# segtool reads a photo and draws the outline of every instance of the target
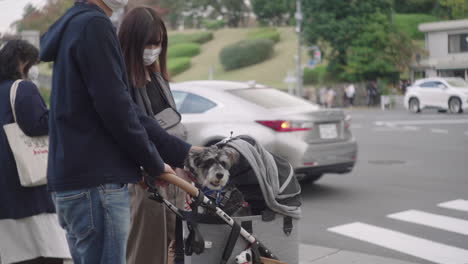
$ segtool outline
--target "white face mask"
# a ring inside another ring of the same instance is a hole
[[[128,0],[103,0],[104,3],[114,12],[126,6],[128,2]]]
[[[157,48],[155,49],[145,49],[143,54],[143,58],[145,66],[148,66],[152,64],[157,60],[159,55],[161,52],[161,48]]]
[[[32,66],[29,70],[27,74],[27,78],[32,81],[37,81],[39,75],[39,71],[37,66],[33,65],[35,66]]]

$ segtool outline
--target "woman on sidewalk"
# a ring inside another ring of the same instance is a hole
[[[38,61],[38,49],[24,40],[11,40],[0,48],[0,179],[0,263],[47,264],[63,263],[63,258],[71,258],[67,245],[64,231],[60,228],[52,199],[46,189],[46,185],[35,187],[25,187],[21,186],[15,160],[3,129],[4,125],[15,122],[10,101],[10,90],[15,80],[24,79],[18,85],[15,102],[13,107],[16,114],[16,122],[25,134],[29,136],[42,136],[48,134],[48,110],[35,84],[29,80],[31,70]]]
[[[155,10],[147,7],[139,7],[130,11],[123,20],[118,35],[127,69],[128,77],[130,84],[130,91],[133,99],[143,112],[163,123],[174,123],[171,127],[167,129],[168,133],[185,140],[186,136],[186,130],[180,122],[180,114],[176,112],[176,105],[168,84],[169,78],[166,67],[166,58],[168,38],[166,28],[162,20]],[[129,185],[131,208],[131,224],[129,237],[127,245],[127,264],[134,264],[146,263],[151,264],[168,263],[168,248],[170,243],[175,240],[175,216],[172,212],[168,212],[163,205],[148,199],[148,194],[143,185]],[[180,208],[183,207],[185,193],[173,185],[158,188],[165,197]],[[170,119],[157,115],[163,111],[170,111],[173,115]],[[175,170],[179,176],[183,176],[183,170]]]

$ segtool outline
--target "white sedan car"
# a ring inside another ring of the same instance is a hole
[[[414,113],[418,113],[423,109],[427,109],[432,108],[442,110],[447,110],[452,113],[462,113],[464,109],[468,109],[468,82],[467,82],[461,78],[427,78],[416,81],[413,85],[409,87],[405,95],[404,104],[405,102],[405,107]]]
[[[183,117],[182,122],[186,125],[188,132],[188,142],[197,145],[204,146],[213,144],[230,135],[248,135],[253,137],[268,150],[289,160],[294,168],[299,179],[311,182],[316,181],[323,173],[349,173],[355,165],[357,153],[357,144],[349,128],[350,119],[342,110],[334,109],[323,109],[307,101],[280,91],[260,85],[251,83],[220,81],[193,81],[191,82],[175,83],[171,85],[172,91],[177,107]]]

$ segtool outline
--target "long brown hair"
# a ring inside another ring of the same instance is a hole
[[[146,85],[146,79],[145,67],[143,59],[143,53],[146,45],[161,45],[161,52],[157,61],[151,65],[146,67],[151,71],[159,71],[167,82],[169,78],[166,67],[167,41],[167,31],[164,22],[154,9],[147,7],[137,7],[128,12],[124,18],[120,27],[118,36],[126,65],[128,77],[131,84],[136,88],[140,88]]]

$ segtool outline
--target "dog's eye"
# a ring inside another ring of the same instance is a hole
[[[223,161],[222,162],[221,160],[220,165],[226,168],[227,167],[227,163]]]

